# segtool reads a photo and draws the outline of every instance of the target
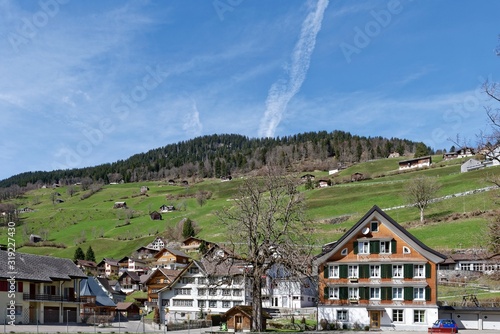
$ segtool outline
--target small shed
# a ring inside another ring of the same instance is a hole
[[[127,208],[127,206],[126,202],[116,202],[115,201],[114,206],[113,208],[117,209],[118,208]]]
[[[154,211],[150,213],[150,216],[151,220],[162,220],[162,216],[159,212],[155,211]]]
[[[231,308],[225,313],[225,317],[227,321],[227,328],[228,332],[250,332],[252,323],[252,306],[239,305]],[[266,320],[272,318],[266,311],[262,310],[262,320],[264,332],[266,329]]]
[[[360,181],[364,179],[364,174],[358,172],[351,174],[351,182],[353,182]]]
[[[38,235],[31,234],[29,238],[31,244],[32,243],[37,243],[43,241],[42,237]]]
[[[129,320],[136,320],[140,319],[140,308],[135,303],[129,302],[118,302],[116,306],[116,311],[121,313],[122,319],[124,319],[125,318]]]

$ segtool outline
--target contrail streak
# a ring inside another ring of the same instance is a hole
[[[291,64],[288,73],[288,78],[276,81],[270,88],[266,102],[266,109],[264,117],[261,122],[259,132],[259,137],[274,137],[275,131],[280,122],[289,102],[299,90],[305,79],[310,62],[311,55],[314,50],[316,41],[316,37],[321,27],[324,12],[328,5],[328,0],[318,0],[316,8],[308,14],[303,22],[299,39],[294,48],[291,58]]]

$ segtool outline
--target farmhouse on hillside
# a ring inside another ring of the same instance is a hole
[[[438,317],[437,294],[437,265],[445,260],[446,256],[431,249],[418,240],[379,208],[375,206],[335,243],[330,245],[314,260],[314,266],[318,273],[320,290],[317,320],[351,328],[356,324],[363,326],[369,326],[370,330],[417,330],[426,331]]]
[[[403,170],[410,169],[428,167],[432,164],[432,157],[430,156],[426,156],[422,157],[411,159],[400,161],[399,162],[399,170]]]

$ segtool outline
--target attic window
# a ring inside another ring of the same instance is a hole
[[[403,249],[403,253],[406,254],[410,254],[411,252],[410,248],[406,246],[404,246]]]
[[[371,221],[370,226],[371,224],[370,228],[372,232],[378,232],[379,230],[379,225],[378,221]]]
[[[349,249],[345,248],[341,251],[341,255],[346,256],[348,254],[348,250]]]

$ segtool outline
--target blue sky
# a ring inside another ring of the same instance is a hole
[[[487,79],[499,81],[500,58],[495,55],[500,29],[500,2],[495,0],[475,1],[430,0],[334,1],[247,0],[97,1],[56,0],[20,1],[0,0],[0,132],[0,180],[21,172],[90,166],[126,158],[137,153],[207,134],[237,133],[251,137],[288,135],[308,131],[341,130],[364,136],[400,137],[423,142],[436,149],[451,148],[456,134],[473,145],[480,130],[488,130],[484,108],[489,103],[481,92],[481,84]]]

